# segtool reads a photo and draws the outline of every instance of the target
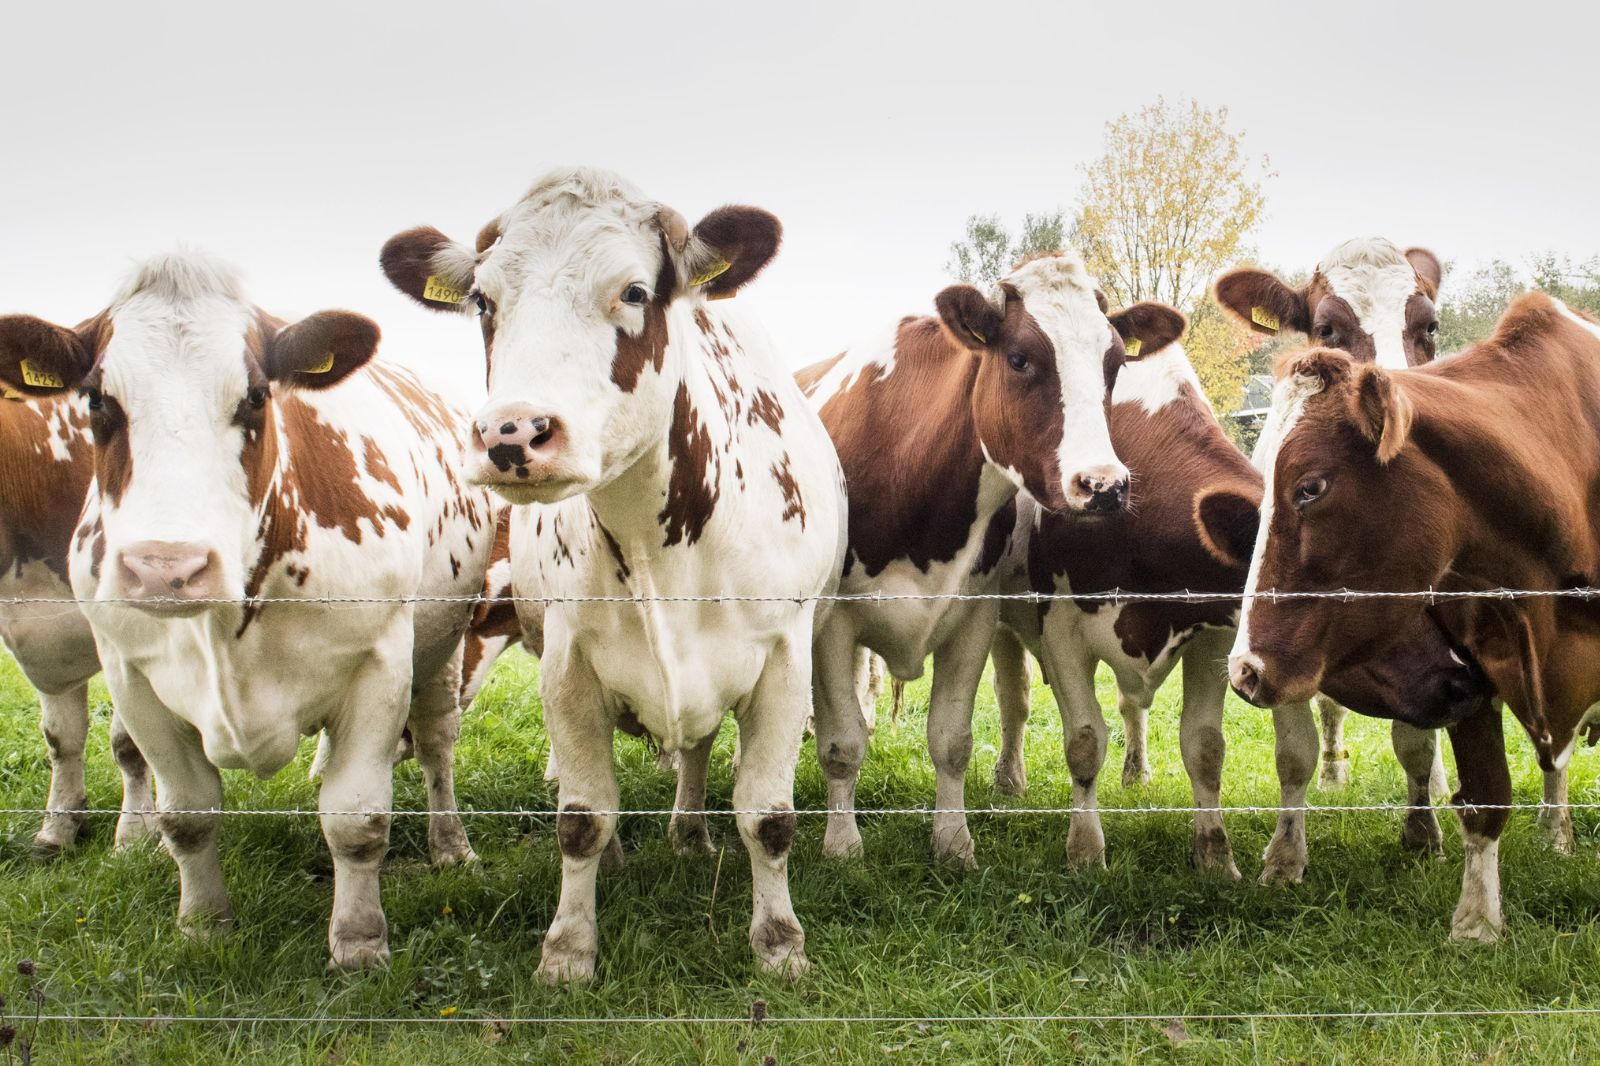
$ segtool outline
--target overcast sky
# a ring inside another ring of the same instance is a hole
[[[481,346],[473,323],[427,314],[390,290],[375,265],[380,244],[399,229],[429,222],[465,240],[554,163],[611,166],[692,220],[725,201],[763,205],[784,220],[787,240],[777,262],[740,300],[759,311],[795,366],[832,354],[881,322],[929,309],[967,214],[1072,207],[1080,164],[1098,154],[1105,121],[1163,95],[1228,106],[1252,153],[1271,156],[1267,220],[1255,239],[1263,260],[1304,270],[1337,241],[1360,234],[1426,245],[1463,264],[1549,249],[1585,257],[1600,251],[1600,134],[1593,121],[1600,19],[1595,5],[1522,2],[1480,15],[1478,5],[1154,3],[821,4],[441,3],[156,3],[8,5],[0,77],[0,312],[25,310],[71,323],[100,309],[131,260],[185,241],[241,265],[260,304],[283,315],[342,305],[374,315],[386,333],[385,353],[468,395],[481,386]]]

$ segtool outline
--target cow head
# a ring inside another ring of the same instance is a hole
[[[1259,523],[1246,584],[1246,597],[1230,662],[1230,679],[1241,697],[1265,707],[1310,697],[1321,688],[1325,675],[1374,658],[1416,623],[1426,604],[1423,599],[1272,598],[1270,594],[1356,590],[1425,590],[1441,580],[1454,553],[1449,534],[1450,484],[1442,471],[1408,443],[1413,410],[1399,376],[1336,351],[1314,349],[1293,357],[1284,365],[1258,451],[1265,478]],[[1394,530],[1412,530],[1403,550],[1394,550]]]
[[[1372,362],[1391,370],[1428,363],[1435,357],[1439,321],[1435,304],[1442,275],[1439,259],[1427,249],[1411,248],[1403,252],[1385,239],[1350,239],[1332,250],[1316,268],[1310,281],[1298,289],[1291,288],[1271,272],[1246,267],[1224,273],[1215,284],[1216,301],[1260,333],[1275,334],[1285,330],[1305,333],[1315,345],[1348,351],[1358,362]]]
[[[247,573],[258,556],[259,512],[279,461],[279,423],[273,394],[284,389],[321,389],[339,381],[371,359],[380,335],[375,322],[348,311],[325,311],[288,326],[246,302],[234,271],[205,257],[189,253],[155,258],[140,266],[106,311],[71,329],[22,314],[0,318],[0,383],[29,395],[83,391],[91,412],[97,489],[106,556],[94,593],[97,598],[130,600],[157,613],[198,614],[205,600],[243,598]]]
[[[644,196],[615,175],[588,169],[554,171],[480,233],[475,252],[426,227],[401,233],[385,244],[380,262],[394,286],[429,308],[475,313],[481,320],[488,364],[488,399],[473,421],[471,480],[492,487],[514,503],[551,502],[601,488],[631,466],[668,434],[681,368],[668,364],[679,357],[668,343],[669,323],[686,304],[733,295],[773,258],[782,235],[778,219],[756,208],[733,206],[713,211],[692,228],[678,212]]]
[[[972,399],[975,426],[987,460],[1048,509],[1100,516],[1121,511],[1128,497],[1128,472],[1112,450],[1104,408],[1118,371],[1131,352],[1152,352],[1178,338],[1186,324],[1181,314],[1160,304],[1138,304],[1107,318],[1104,301],[1076,253],[1068,252],[1033,259],[1010,272],[989,296],[968,285],[950,286],[935,298],[939,317],[956,341],[970,349],[979,361]]]

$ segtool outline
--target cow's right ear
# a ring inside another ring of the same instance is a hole
[[[936,310],[942,322],[956,340],[973,351],[982,351],[998,341],[1003,322],[1003,313],[996,303],[973,286],[958,283],[943,290],[935,298]]]
[[[1274,273],[1252,268],[1239,268],[1225,273],[1218,278],[1213,291],[1217,302],[1257,332],[1274,335],[1284,330],[1303,333],[1309,332],[1311,325],[1310,310],[1303,294],[1285,284]]]
[[[1195,498],[1194,521],[1201,542],[1208,553],[1222,565],[1240,569],[1248,567],[1259,527],[1259,497],[1250,495],[1235,488],[1215,488],[1203,492]]]
[[[380,254],[380,264],[385,275],[398,290],[431,310],[462,313],[472,310],[467,298],[472,288],[476,259],[472,252],[433,227],[418,227],[398,234],[387,241]]]
[[[64,393],[77,388],[93,368],[111,335],[110,320],[103,313],[72,330],[29,315],[0,316],[0,383],[25,395],[44,396]]]

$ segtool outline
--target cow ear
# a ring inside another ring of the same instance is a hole
[[[657,214],[669,247],[681,247],[685,272],[683,284],[686,289],[697,290],[709,299],[731,298],[775,257],[782,239],[782,225],[773,214],[754,207],[731,205],[714,210],[699,221],[685,237],[682,216],[666,208]]]
[[[1311,325],[1310,311],[1303,293],[1291,288],[1270,272],[1252,268],[1241,268],[1226,272],[1218,278],[1213,291],[1217,302],[1257,332],[1275,335],[1283,330],[1308,333]]]
[[[1358,429],[1365,438],[1376,446],[1376,458],[1380,464],[1386,464],[1399,454],[1405,443],[1411,426],[1413,410],[1410,402],[1396,385],[1393,377],[1389,372],[1369,363],[1356,367],[1351,399],[1351,415]]]
[[[1174,308],[1160,303],[1141,302],[1107,317],[1124,341],[1128,359],[1133,360],[1154,354],[1177,340],[1188,326],[1184,316]]]
[[[1436,300],[1442,280],[1442,266],[1437,256],[1428,249],[1417,247],[1406,249],[1404,256],[1413,267],[1417,275],[1422,291],[1431,300]]]
[[[476,262],[474,254],[433,227],[418,227],[398,234],[387,241],[380,254],[380,265],[385,275],[397,289],[423,306],[437,311],[468,312],[467,294],[471,290]]]
[[[1274,377],[1279,380],[1290,378],[1319,379],[1318,390],[1325,390],[1350,376],[1354,364],[1346,352],[1332,349],[1316,348],[1302,351],[1292,352],[1278,360],[1274,367]]]
[[[939,318],[957,342],[974,351],[983,351],[998,341],[1003,322],[1002,310],[988,297],[973,286],[960,284],[943,289],[934,300]]]
[[[25,395],[45,396],[63,393],[77,388],[93,368],[110,337],[112,328],[108,317],[104,313],[70,329],[27,315],[0,316],[0,384]]]
[[[301,388],[320,389],[334,385],[367,363],[375,353],[381,335],[377,324],[367,317],[349,311],[322,311],[281,329],[265,341],[265,373],[269,380]]]
[[[1224,566],[1243,569],[1249,565],[1259,526],[1260,495],[1252,495],[1234,488],[1215,488],[1201,493],[1195,498],[1194,521],[1202,545],[1211,556]]]

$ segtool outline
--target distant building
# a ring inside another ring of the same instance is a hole
[[[1270,406],[1274,380],[1271,374],[1254,374],[1249,377],[1244,389],[1244,400],[1241,408],[1230,414],[1229,418],[1247,427],[1258,428],[1268,412]]]

